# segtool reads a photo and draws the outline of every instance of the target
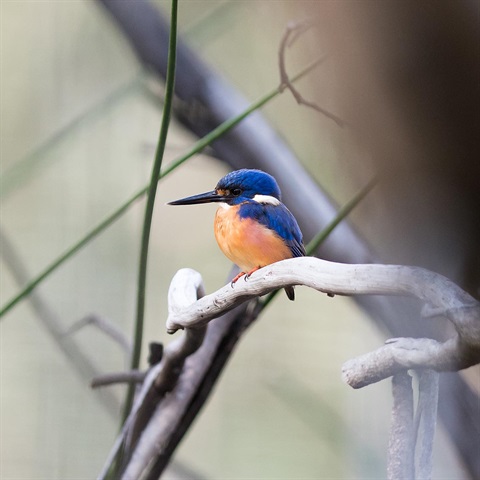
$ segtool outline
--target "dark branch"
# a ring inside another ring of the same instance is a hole
[[[340,127],[344,127],[345,125],[344,121],[324,108],[319,106],[315,103],[307,100],[303,97],[290,80],[286,68],[286,48],[292,46],[299,36],[310,28],[311,28],[312,24],[306,21],[288,24],[279,46],[279,61],[280,81],[281,79],[280,87],[282,90],[286,88],[290,91],[299,105],[304,105],[315,110],[335,122]]]

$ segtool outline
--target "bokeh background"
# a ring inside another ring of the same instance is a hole
[[[7,242],[32,278],[148,181],[160,124],[162,85],[140,66],[128,44],[102,8],[95,1],[1,1],[1,229],[4,255]],[[332,298],[298,287],[294,304],[281,294],[243,338],[207,405],[179,447],[174,460],[183,474],[173,467],[163,478],[256,479],[382,479],[385,471],[391,401],[389,381],[354,392],[341,381],[342,362],[379,346],[385,338],[350,298]],[[0,321],[0,479],[91,479],[99,472],[118,430],[124,387],[111,387],[109,397],[91,390],[86,376],[80,376],[26,299]],[[202,273],[208,292],[224,285],[230,266],[217,247],[212,233],[214,206],[166,207],[166,201],[212,189],[227,168],[207,153],[196,156],[160,183],[155,211],[150,250],[143,363],[146,367],[147,343],[171,341],[165,330],[168,282],[179,268],[188,266]],[[305,5],[294,1],[227,1],[181,0],[179,24],[183,37],[205,61],[252,101],[278,85],[278,45],[288,22],[306,17]],[[137,269],[144,202],[140,200],[119,220],[42,283],[37,293],[63,333],[85,316],[94,314],[116,326],[129,339],[133,332]],[[349,200],[374,169],[368,164],[351,174],[344,131],[314,111],[301,106],[286,92],[261,110],[313,176],[340,206]],[[128,364],[126,352],[91,324],[70,335],[98,373],[123,370]],[[327,62],[298,85],[331,111],[339,107],[332,93],[336,78],[332,65]],[[440,424],[435,442],[434,479],[464,479],[462,467]],[[308,35],[291,49],[288,67],[293,73],[331,46],[314,43]],[[173,120],[168,139],[165,164],[187,151],[196,139]],[[21,287],[3,260],[1,270],[1,304],[5,304]],[[352,219],[360,234],[372,232],[363,206]],[[169,2],[157,1],[154,5],[168,15]],[[382,210],[382,204],[368,204],[371,211]],[[382,249],[383,238],[375,238],[376,247]]]

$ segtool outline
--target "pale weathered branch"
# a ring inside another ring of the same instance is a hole
[[[388,449],[387,474],[388,480],[403,480],[415,478],[414,452],[414,437],[413,414],[414,409],[413,400],[412,379],[408,373],[404,371],[393,376],[392,381],[392,392],[393,396],[392,417]]]
[[[240,279],[235,284],[226,286],[183,309],[171,312],[167,321],[167,330],[172,333],[176,330],[188,327],[205,325],[210,320],[244,301],[289,285],[305,285],[322,292],[340,295],[406,295],[415,297],[440,309],[452,322],[458,331],[480,342],[480,333],[478,325],[470,319],[471,314],[478,313],[480,303],[447,278],[422,268],[405,266],[368,264],[342,264],[323,260],[313,257],[301,257],[281,261],[258,270],[247,279]]]
[[[437,414],[439,374],[431,370],[422,370],[418,372],[418,401],[414,420],[414,396],[412,386],[412,377],[404,370],[394,375],[392,379],[392,392],[393,396],[392,417],[388,450],[387,473],[388,480],[402,480],[407,479],[430,480],[432,472],[433,446]]]
[[[480,361],[478,349],[473,359],[469,353],[470,348],[463,345],[459,337],[455,336],[443,343],[430,339],[401,338],[388,340],[385,345],[376,350],[347,361],[343,366],[342,370],[344,381],[354,388],[361,388],[389,377],[406,369],[427,368],[439,371],[453,371],[468,367]]]
[[[433,465],[433,443],[437,417],[439,384],[439,374],[431,370],[424,370],[419,373],[419,396],[415,422],[416,434],[416,478],[419,480],[430,480],[432,475]]]
[[[393,376],[393,394],[392,423],[388,453],[387,477],[391,480],[401,480],[405,478],[415,478],[415,453],[417,453],[419,479],[427,480],[431,479],[433,441],[435,429],[438,393],[438,375],[435,371],[454,370],[467,367],[480,361],[480,304],[447,278],[421,268],[383,265],[355,265],[337,264],[309,257],[280,262],[261,269],[249,278],[226,287],[191,304],[183,302],[184,308],[171,308],[167,324],[168,331],[173,332],[180,328],[189,329],[207,324],[209,320],[254,296],[258,296],[287,285],[306,285],[328,294],[365,294],[406,295],[416,297],[438,314],[446,317],[453,323],[457,335],[443,343],[430,339],[397,338],[389,340],[386,345],[375,351],[346,363],[343,368],[344,377],[349,384],[356,388]],[[124,477],[128,479],[140,474],[148,463],[148,459],[156,453],[159,440],[168,438],[175,418],[167,413],[183,398],[170,396],[171,405],[165,405],[161,411],[157,410],[154,421],[148,425]],[[411,378],[406,371],[411,368],[420,368],[419,399],[415,425]],[[182,374],[179,386],[186,380]],[[189,270],[184,276],[192,275]]]
[[[427,368],[439,371],[450,371],[465,368],[480,362],[480,303],[447,278],[422,268],[390,265],[352,265],[329,262],[311,257],[304,257],[284,261],[262,268],[246,280],[241,279],[232,286],[228,285],[185,308],[170,313],[167,322],[167,331],[172,333],[179,329],[206,325],[210,320],[250,299],[288,285],[305,285],[327,294],[350,295],[372,294],[379,295],[406,295],[415,297],[439,311],[452,322],[458,335],[442,343],[429,339],[404,338],[391,340],[380,349],[344,363],[343,374],[345,381],[355,389],[383,379],[409,368]]]

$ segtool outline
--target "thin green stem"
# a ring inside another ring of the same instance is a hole
[[[307,244],[306,249],[307,255],[312,255],[338,225],[343,220],[348,216],[351,212],[363,199],[372,189],[376,183],[376,179],[374,178],[366,185],[348,202],[338,211],[334,219],[324,228]],[[268,295],[266,297],[261,303],[258,311],[261,312],[275,297],[280,290],[276,290]]]
[[[43,271],[36,277],[29,282],[21,291],[2,307],[0,311],[0,318],[4,315],[29,294],[43,281],[62,265],[64,262],[70,258],[109,226],[122,216],[136,200],[140,199],[146,193],[146,187],[133,196],[125,203],[102,221],[95,227],[84,237],[67,250],[54,261]]]
[[[149,244],[152,220],[156,194],[161,167],[165,150],[167,136],[170,122],[174,91],[176,59],[177,27],[178,0],[172,0],[171,9],[171,18],[166,81],[163,114],[159,136],[147,197],[142,234],[138,276],[136,318],[134,330],[134,339],[131,363],[131,370],[138,369],[141,355],[145,307],[147,272]],[[128,414],[132,406],[135,385],[129,386],[124,413],[124,419]]]
[[[103,220],[84,237],[55,260],[42,272],[38,276],[34,278],[0,310],[0,318],[8,312],[23,299],[44,280],[66,261],[119,218],[139,199],[148,192],[148,185],[138,191],[116,210]],[[207,146],[215,140],[225,134],[253,112],[263,106],[282,92],[282,88],[278,87],[273,90],[262,97],[241,113],[235,117],[226,121],[195,143],[189,152],[179,158],[171,164],[159,175],[158,180],[169,174],[176,168],[182,164],[187,160],[200,152]],[[323,57],[310,65],[291,79],[292,82],[296,81],[305,76],[322,62]]]
[[[344,220],[372,189],[376,185],[377,179],[373,178],[348,202],[340,209],[334,219],[310,241],[306,247],[307,255],[312,255],[342,220]]]

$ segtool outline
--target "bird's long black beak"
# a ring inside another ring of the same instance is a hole
[[[225,197],[218,194],[215,190],[213,191],[207,192],[188,197],[170,202],[168,202],[168,205],[183,205],[198,204],[216,202],[221,202],[225,201]]]

